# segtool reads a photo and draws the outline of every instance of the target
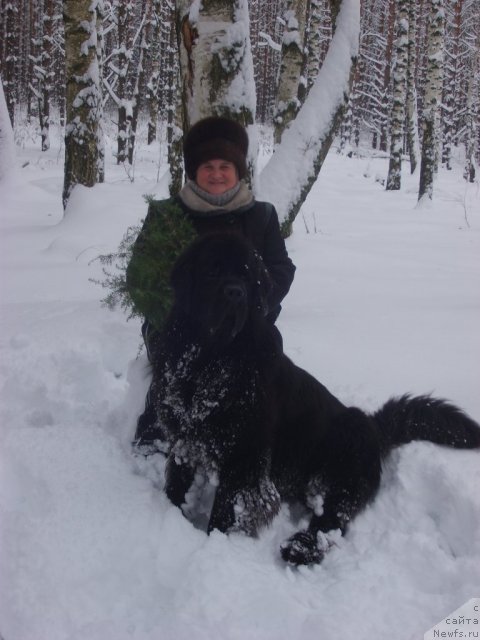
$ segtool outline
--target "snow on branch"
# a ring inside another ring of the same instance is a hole
[[[280,52],[282,47],[281,44],[278,43],[273,40],[271,36],[266,33],[262,31],[260,32],[259,33],[259,37],[263,38],[264,40],[258,42],[258,46],[265,47],[263,46],[268,46],[272,49],[276,51]]]
[[[332,134],[332,126],[339,111],[345,103],[349,90],[353,60],[358,56],[360,24],[360,0],[343,0],[337,22],[335,33],[318,76],[297,116],[283,135],[281,143],[259,177],[258,197],[271,202],[276,206],[281,222],[291,221],[301,205],[317,176],[321,165],[321,156],[325,143]]]

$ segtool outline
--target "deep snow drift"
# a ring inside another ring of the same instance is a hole
[[[447,450],[427,443],[413,443],[395,451],[386,465],[380,493],[320,566],[295,570],[285,566],[278,557],[279,543],[294,530],[286,507],[269,530],[255,540],[240,535],[206,534],[194,528],[161,492],[162,460],[134,460],[128,447],[149,379],[143,354],[137,359],[140,324],[99,306],[105,292],[88,279],[100,275],[96,255],[115,249],[125,229],[145,215],[144,193],[166,195],[166,176],[157,183],[154,151],[139,151],[134,184],[114,165],[107,167],[107,184],[75,191],[66,218],[61,219],[62,155],[57,148],[45,155],[29,147],[18,150],[18,167],[0,185],[1,264],[0,597],[0,634],[7,640],[337,640],[413,640],[480,591],[480,452]],[[415,209],[417,182],[405,174],[402,192],[387,193],[377,179],[387,177],[387,159],[350,159],[331,152],[287,244],[298,271],[279,321],[288,355],[327,385],[343,401],[372,411],[392,394],[429,392],[449,398],[480,420],[480,337],[480,213],[478,185],[465,185],[460,170],[441,172],[431,207]]]

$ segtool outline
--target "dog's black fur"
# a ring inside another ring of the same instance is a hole
[[[307,372],[294,365],[283,352],[279,331],[265,319],[269,277],[259,256],[241,237],[231,234],[214,234],[197,239],[178,260],[171,275],[176,300],[155,359],[153,396],[158,418],[156,423],[158,443],[167,456],[165,489],[171,501],[192,516],[192,503],[205,479],[217,486],[207,530],[256,532],[275,517],[282,501],[300,502],[311,513],[308,528],[292,536],[281,548],[283,558],[294,565],[320,562],[328,546],[320,532],[345,529],[350,520],[374,497],[379,487],[382,460],[394,446],[417,439],[460,448],[480,447],[480,426],[457,408],[437,398],[405,396],[391,400],[373,415],[344,405]]]

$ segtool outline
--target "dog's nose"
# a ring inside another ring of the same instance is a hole
[[[227,299],[228,300],[233,303],[237,303],[241,301],[245,296],[245,289],[241,285],[235,284],[228,284],[224,286],[224,294]]]

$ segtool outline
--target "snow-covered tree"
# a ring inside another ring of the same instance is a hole
[[[255,115],[255,90],[249,32],[248,0],[206,0],[200,4],[186,0],[178,3],[183,9],[181,36],[181,45],[182,55],[180,59],[183,84],[186,119],[188,124],[212,114],[231,117],[240,121],[247,125],[253,123]]]
[[[390,99],[390,93],[391,66],[394,30],[394,5],[393,0],[365,0],[362,5],[361,20],[361,31],[359,57],[355,83],[352,93],[352,122],[358,123],[358,128],[371,133],[372,147],[386,151],[388,138],[388,118]]]
[[[407,84],[409,16],[409,0],[396,0],[396,26],[397,32],[394,46],[395,50],[393,72],[393,100],[390,121],[390,157],[386,190],[399,190],[401,185],[401,172],[404,136],[405,106],[407,94]]]
[[[3,82],[0,75],[0,181],[9,172],[14,164],[15,150],[13,130],[3,88]]]
[[[43,152],[50,148],[50,140],[49,136],[51,99],[55,76],[54,70],[53,45],[55,10],[55,0],[43,0],[41,8],[40,27],[40,32],[38,35],[38,55],[35,61],[34,68],[34,76],[36,80],[36,84],[32,88],[38,103],[38,112],[40,124],[41,140],[41,148]]]
[[[477,55],[471,59],[472,63],[472,69],[469,77],[467,93],[466,112],[465,151],[465,164],[464,175],[465,179],[472,183],[475,181],[479,143],[479,137],[480,129],[479,125],[480,107],[480,52],[477,50]],[[477,38],[480,38],[480,34],[477,33]]]
[[[360,0],[344,0],[335,6],[332,15],[333,37],[325,59],[318,76],[296,118],[284,133],[281,143],[260,176],[260,196],[276,205],[285,233],[290,231],[291,224],[317,178],[347,106],[353,79],[358,52],[360,25]]]
[[[276,105],[274,119],[274,138],[276,143],[280,142],[284,131],[295,117],[301,105],[298,92],[305,94],[306,84],[305,72],[306,68],[306,38],[307,10],[310,4],[305,0],[286,0],[285,10],[283,14],[283,20],[285,25],[281,49],[281,59],[276,96]],[[303,82],[304,88],[300,89]]]
[[[430,11],[427,35],[428,50],[427,78],[424,101],[422,128],[423,134],[419,192],[418,197],[420,201],[424,197],[433,198],[433,183],[438,164],[440,111],[443,75],[445,17],[443,0],[430,0]]]
[[[249,33],[249,13],[247,0],[204,0],[201,4],[187,0],[180,0],[177,5],[180,39],[180,61],[183,108],[185,116],[185,129],[197,120],[210,115],[217,115],[229,117],[240,122],[247,127],[255,122],[255,89],[252,57]]]
[[[250,9],[250,31],[256,91],[256,107],[257,121],[264,123],[271,123],[275,106],[277,81],[280,60],[283,26],[279,18],[283,0],[270,0],[266,3],[262,0],[253,0],[249,3]]]
[[[462,23],[461,17],[463,0],[455,0],[450,4],[446,3],[445,40],[445,57],[443,87],[442,110],[443,139],[442,152],[442,162],[447,169],[451,169],[452,150],[455,126],[454,122],[456,97],[458,97],[457,84],[457,80],[461,55],[460,51]]]
[[[314,83],[324,59],[330,43],[332,35],[332,28],[330,16],[330,6],[327,0],[310,0],[310,9],[308,19],[306,43],[307,57],[307,63],[306,86],[308,92]]]
[[[406,137],[407,145],[410,161],[410,170],[413,175],[415,171],[418,163],[419,153],[418,117],[417,98],[416,75],[416,67],[417,57],[416,53],[417,43],[417,4],[416,0],[409,0],[409,7],[408,11],[409,17],[408,42],[407,92],[406,103]]]
[[[65,46],[66,70],[66,117],[65,140],[65,165],[63,195],[64,209],[66,207],[73,188],[78,184],[92,186],[100,181],[102,173],[101,163],[103,159],[102,129],[101,124],[102,101],[97,50],[97,26],[98,14],[102,12],[102,0],[64,0]]]
[[[17,101],[16,80],[16,70],[18,58],[15,43],[19,33],[19,13],[15,2],[12,1],[4,3],[0,10],[2,29],[1,28],[2,54],[1,59],[2,63],[1,68],[5,93],[6,103],[11,122],[13,127],[15,116],[15,105]]]
[[[159,106],[158,101],[161,57],[160,54],[160,44],[162,8],[162,4],[161,0],[153,0],[152,9],[149,21],[146,26],[147,32],[147,41],[151,41],[147,51],[149,66],[149,75],[146,82],[146,101],[148,117],[148,132],[147,141],[149,145],[153,143],[157,136],[157,130]]]

